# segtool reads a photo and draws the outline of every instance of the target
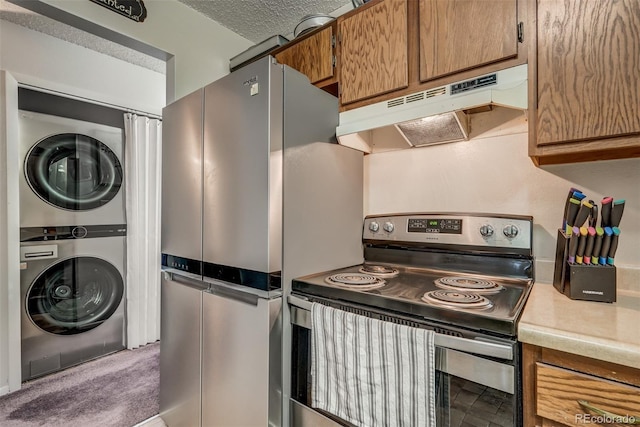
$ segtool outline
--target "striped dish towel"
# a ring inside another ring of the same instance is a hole
[[[376,427],[411,427],[416,426],[435,427],[435,332],[377,320],[335,309],[316,303],[312,303],[312,407],[331,413],[357,426]]]

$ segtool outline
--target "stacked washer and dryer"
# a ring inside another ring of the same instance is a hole
[[[125,348],[125,284],[126,226],[123,172],[123,130],[105,125],[27,111],[20,111],[20,135],[22,167],[20,182],[21,321],[22,381],[30,380]]]

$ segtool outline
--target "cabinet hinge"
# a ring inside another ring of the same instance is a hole
[[[332,57],[332,67],[334,68],[336,67],[337,59],[336,61],[336,57],[334,54]]]
[[[519,22],[517,26],[517,39],[519,43],[523,43],[524,41],[524,24],[523,22]]]
[[[336,39],[335,35],[332,35],[331,38],[331,44],[332,48],[335,48],[336,46]]]

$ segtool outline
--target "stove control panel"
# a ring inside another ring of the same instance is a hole
[[[393,241],[455,245],[467,245],[489,247],[532,249],[532,217],[526,216],[463,214],[401,214],[385,216],[370,216],[366,218],[363,230],[363,240]]]

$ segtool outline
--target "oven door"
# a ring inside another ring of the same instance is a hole
[[[435,335],[436,349],[436,426],[441,427],[468,425],[484,425],[514,427],[521,425],[521,401],[519,365],[519,353],[517,343],[500,340],[491,337],[471,339],[448,335],[439,330]],[[292,382],[290,406],[292,426],[350,426],[353,425],[331,414],[311,408],[311,326],[310,302],[290,295],[289,299],[292,327]],[[383,320],[393,321],[388,315]]]

